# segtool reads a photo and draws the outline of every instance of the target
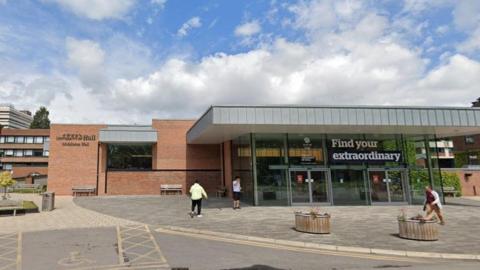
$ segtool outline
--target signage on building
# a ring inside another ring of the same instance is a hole
[[[402,160],[402,155],[401,151],[376,150],[379,144],[378,141],[373,140],[333,139],[331,141],[330,161],[334,163],[364,163],[399,162]]]
[[[316,163],[316,159],[315,156],[312,155],[312,143],[310,138],[308,137],[304,137],[303,149],[301,158],[300,163],[303,164],[314,164]]]
[[[61,134],[61,136],[57,136],[56,139],[58,141],[63,141],[61,146],[66,146],[87,147],[89,146],[89,142],[96,141],[96,135],[88,135],[76,133],[63,133],[65,134]]]
[[[304,175],[300,174],[296,176],[297,182],[297,183],[302,184],[304,179],[303,180],[303,176]]]

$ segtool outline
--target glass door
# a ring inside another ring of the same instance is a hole
[[[326,171],[314,170],[310,170],[310,175],[311,197],[313,203],[327,203],[329,202],[328,195],[328,186],[327,175]]]
[[[291,192],[291,196],[292,204],[301,204],[310,203],[310,187],[309,174],[307,170],[291,170],[290,172]]]
[[[292,204],[324,203],[329,203],[328,179],[328,175],[326,170],[316,169],[291,169],[290,172],[291,192],[291,196]]]
[[[370,189],[371,199],[372,203],[382,203],[403,202],[407,201],[405,194],[404,175],[404,171],[400,170],[369,170]]]

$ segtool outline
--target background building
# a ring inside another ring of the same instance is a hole
[[[29,128],[33,118],[30,111],[20,111],[15,109],[13,105],[9,104],[0,104],[0,124],[3,128],[20,129],[25,129]]]
[[[18,181],[25,181],[25,183],[46,183],[48,172],[49,138],[50,130],[46,129],[16,129],[4,128],[0,130],[0,170],[5,170],[13,172],[13,178]]]

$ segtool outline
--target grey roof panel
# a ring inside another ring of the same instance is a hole
[[[109,127],[100,130],[99,137],[99,141],[103,143],[157,143],[157,131],[150,126],[107,126]]]
[[[345,133],[349,132],[354,133],[383,133],[387,132],[411,134],[435,134],[439,135],[454,134],[469,134],[475,130],[480,134],[480,109],[473,108],[435,107],[373,106],[213,106],[192,126],[187,135],[189,142],[203,143],[209,141],[227,140],[233,136],[254,132],[264,133],[269,131],[276,132],[294,132]]]

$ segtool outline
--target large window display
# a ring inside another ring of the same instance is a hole
[[[255,144],[255,156],[256,166],[257,188],[257,196],[258,204],[263,205],[288,205],[289,202],[287,190],[287,174],[286,136],[283,134],[254,134]]]
[[[133,144],[129,145],[123,144],[108,144],[108,159],[107,163],[110,170],[152,170],[152,144]]]
[[[257,134],[244,135],[232,141],[233,174],[242,177],[244,201],[258,205],[282,205],[320,203],[339,205],[354,205],[423,203],[424,187],[432,183],[441,194],[442,174],[425,145],[435,137],[394,134]]]
[[[238,176],[241,178],[242,194],[241,200],[246,203],[254,205],[254,188],[252,168],[252,155],[251,134],[247,134],[242,136],[241,136],[232,141],[232,169],[233,177]]]

